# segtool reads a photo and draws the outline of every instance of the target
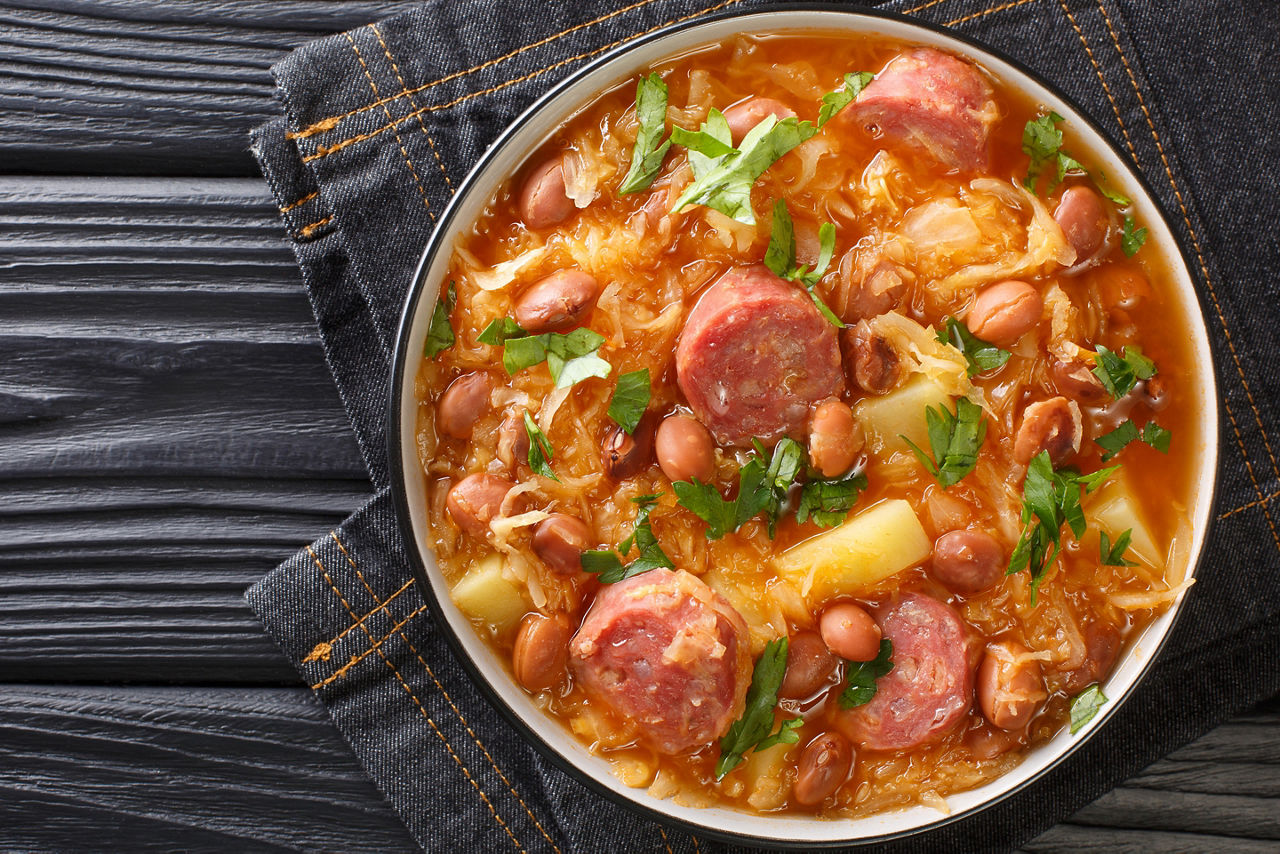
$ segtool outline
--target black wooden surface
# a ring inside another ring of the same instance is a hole
[[[360,458],[321,356],[304,295],[274,207],[246,149],[246,131],[274,112],[269,65],[303,41],[373,20],[412,4],[359,2],[160,2],[48,0],[0,5],[0,849],[243,849],[404,850],[413,843],[241,599],[245,587],[360,504],[369,493]],[[1027,851],[1273,851],[1280,847],[1280,702],[1271,701],[1188,745],[1026,846]]]

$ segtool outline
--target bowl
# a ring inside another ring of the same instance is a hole
[[[879,841],[936,828],[997,803],[1035,780],[1067,757],[1113,716],[1152,664],[1181,611],[1182,596],[1131,641],[1102,688],[1110,700],[1075,736],[1063,729],[1050,740],[1029,750],[1019,765],[985,785],[947,797],[949,815],[924,805],[853,819],[816,819],[809,816],[752,814],[724,807],[693,808],[653,797],[644,789],[629,788],[614,776],[606,759],[592,755],[564,726],[551,725],[454,604],[427,542],[425,486],[414,441],[416,412],[414,377],[432,312],[456,237],[476,220],[501,183],[564,122],[602,92],[632,78],[650,66],[702,44],[746,33],[825,31],[874,34],[935,47],[971,59],[1042,104],[1052,105],[1077,133],[1103,171],[1133,194],[1136,212],[1149,228],[1148,242],[1167,260],[1168,272],[1186,328],[1192,331],[1194,360],[1204,367],[1196,403],[1199,415],[1192,507],[1187,508],[1194,528],[1186,572],[1194,573],[1209,529],[1215,488],[1218,448],[1217,393],[1208,338],[1186,256],[1147,185],[1103,132],[1062,94],[1016,62],[979,43],[903,16],[824,5],[788,4],[784,7],[723,14],[671,26],[624,45],[570,76],[533,104],[489,148],[457,191],[425,249],[407,297],[394,355],[388,429],[393,491],[415,578],[443,633],[478,687],[518,732],[551,761],[601,795],[663,823],[728,842],[807,849]]]

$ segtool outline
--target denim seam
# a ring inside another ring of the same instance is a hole
[[[324,687],[345,676],[348,672],[372,653],[381,649],[381,647],[415,617],[427,610],[426,604],[420,606],[398,622],[381,637],[376,640],[370,639],[370,646],[358,655],[354,655],[345,663],[321,680],[309,686],[314,691]],[[317,649],[321,649],[322,645],[317,645]]]
[[[371,24],[369,27],[378,40],[395,75],[402,88],[402,94],[407,98],[411,110],[416,112],[418,108],[416,100],[411,93],[396,61],[393,57],[386,42],[376,24]],[[451,196],[454,192],[454,187],[432,137],[426,126],[421,114],[417,114],[417,120],[435,159]]]
[[[331,647],[339,642],[348,634],[357,628],[368,619],[377,613],[386,611],[387,606],[405,591],[413,586],[414,582],[411,578],[403,584],[400,588],[363,615],[354,623],[350,625],[333,639],[317,644],[317,649],[322,646]],[[391,613],[387,610],[388,617]]]

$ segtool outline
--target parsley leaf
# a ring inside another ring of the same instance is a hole
[[[1102,462],[1106,462],[1113,458],[1128,444],[1139,439],[1146,444],[1163,453],[1168,453],[1172,432],[1150,420],[1140,431],[1130,418],[1110,432],[1093,440],[1106,451],[1101,458]]]
[[[1070,712],[1070,732],[1073,736],[1090,721],[1095,717],[1101,706],[1109,701],[1097,683],[1087,688],[1073,699]]]
[[[1140,348],[1127,346],[1123,350],[1123,358],[1101,344],[1097,349],[1094,359],[1096,365],[1092,372],[1101,382],[1109,394],[1118,401],[1134,389],[1137,379],[1148,379],[1157,373],[1154,363],[1143,355]]]
[[[767,467],[763,459],[766,450],[757,444],[757,455],[739,469],[737,498],[726,500],[714,485],[694,481],[690,482],[679,481],[672,484],[679,503],[707,523],[706,537],[714,540],[738,529],[757,514],[765,512],[770,537],[774,537],[777,518],[786,495],[802,468],[804,456],[803,448],[794,440],[784,437],[774,448]]]
[[[855,100],[865,87],[875,78],[871,72],[852,72],[844,74],[843,85],[839,88],[823,95],[816,127],[821,127],[831,118],[850,103]]]
[[[1113,547],[1106,531],[1100,531],[1100,560],[1103,565],[1127,567],[1136,565],[1136,563],[1125,559],[1123,555],[1129,546],[1132,534],[1132,529],[1127,529],[1117,539]]]
[[[450,281],[448,288],[443,298],[439,298],[434,308],[424,345],[424,357],[433,358],[441,352],[454,344],[455,336],[450,321],[450,316],[456,304],[456,289],[454,281]]]
[[[647,407],[651,396],[651,380],[649,370],[646,368],[620,375],[607,412],[609,417],[629,434],[633,434]]]
[[[819,230],[820,251],[817,262],[811,271],[804,265],[796,265],[796,245],[793,223],[784,200],[779,199],[774,205],[770,240],[765,256],[764,263],[774,274],[783,279],[799,283],[806,289],[815,305],[827,320],[840,329],[846,325],[832,312],[815,289],[818,282],[829,266],[834,253],[835,241],[835,226],[831,223],[824,223]]]
[[[1136,224],[1132,217],[1126,215],[1123,225],[1123,233],[1121,239],[1121,246],[1126,257],[1131,257],[1137,253],[1145,243],[1148,233],[1148,229],[1144,227],[1134,229]]]
[[[1099,172],[1098,179],[1095,184],[1102,195],[1118,207],[1123,208],[1129,207],[1132,203],[1130,199],[1118,191],[1102,186],[1106,179],[1105,173]]]
[[[1149,421],[1142,429],[1141,440],[1149,446],[1162,453],[1168,453],[1172,436],[1171,431],[1157,424],[1153,421]]]
[[[772,734],[777,695],[785,674],[788,638],[780,638],[767,644],[761,657],[755,665],[742,716],[732,724],[720,742],[721,753],[715,767],[717,781],[742,762],[749,749],[762,750],[779,743],[796,743],[800,737],[795,730],[804,722],[800,718],[784,721]]]
[[[987,426],[981,407],[962,397],[957,399],[955,415],[942,404],[936,409],[928,406],[925,413],[933,459],[929,458],[919,447],[904,436],[900,436],[921,463],[944,488],[954,485],[970,473],[976,465],[978,452],[985,438]]]
[[[480,343],[504,347],[503,364],[509,376],[546,361],[556,388],[566,388],[590,377],[607,377],[612,366],[597,353],[605,338],[592,330],[585,328],[577,328],[568,333],[545,333],[538,335],[530,335],[510,318],[500,318],[491,322],[476,339]]]
[[[696,478],[692,482],[678,481],[672,484],[679,504],[692,512],[707,524],[706,535],[711,540],[720,539],[727,533],[737,530],[737,502],[724,499],[713,484],[699,482]]]
[[[755,225],[755,218],[750,199],[751,188],[763,172],[784,155],[817,132],[813,123],[790,117],[780,120],[770,114],[748,133],[737,148],[731,146],[732,136],[722,114],[713,108],[699,132],[673,132],[673,138],[690,148],[689,160],[695,179],[676,201],[673,209],[678,213],[696,205],[707,206],[745,224]]]
[[[491,321],[477,337],[478,343],[501,347],[508,339],[514,338],[527,337],[528,333],[512,319],[507,317],[502,317]]]
[[[943,330],[939,331],[936,337],[940,343],[947,344],[961,351],[968,362],[967,373],[970,377],[998,369],[1007,362],[1012,354],[974,336],[965,325],[952,316],[948,316],[945,321]]]
[[[833,480],[809,480],[804,484],[796,511],[796,521],[803,523],[810,518],[820,527],[831,527],[841,524],[860,496],[861,492],[867,488],[868,483],[866,474],[859,472]]]
[[[674,564],[660,546],[648,520],[659,496],[655,494],[637,496],[631,500],[639,506],[632,533],[619,544],[617,553],[610,549],[584,551],[580,559],[580,564],[585,571],[597,574],[601,584],[615,583],[656,568],[673,568]],[[639,557],[624,565],[622,559],[635,547]]]
[[[894,667],[892,660],[893,645],[890,639],[882,638],[878,655],[873,660],[866,662],[848,662],[847,671],[848,685],[839,696],[839,703],[842,708],[849,709],[868,703],[874,698],[877,690],[876,680],[888,674]]]
[[[552,447],[548,439],[534,421],[526,409],[523,416],[525,429],[530,440],[528,454],[528,462],[531,470],[535,473],[559,482],[560,480],[551,468],[550,463],[554,455]]]
[[[637,85],[636,108],[639,129],[633,150],[630,168],[618,192],[622,195],[638,192],[649,188],[660,170],[666,154],[672,143],[671,138],[659,144],[665,126],[668,95],[668,86],[655,74],[650,74],[647,78],[642,75]]]
[[[1045,165],[1059,153],[1063,139],[1062,131],[1057,128],[1056,124],[1064,120],[1062,116],[1052,111],[1046,115],[1028,121],[1024,127],[1022,149],[1030,158],[1030,164],[1023,185],[1031,192],[1035,193],[1037,180]]]

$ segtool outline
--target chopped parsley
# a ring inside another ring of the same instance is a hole
[[[639,129],[633,150],[630,168],[618,191],[620,195],[638,192],[649,188],[660,170],[664,159],[672,143],[672,139],[659,143],[665,128],[668,88],[658,75],[651,74],[647,77],[642,76],[637,84],[636,107]]]
[[[739,470],[737,497],[732,500],[725,499],[714,485],[696,481],[677,481],[673,485],[679,504],[692,512],[707,524],[706,536],[713,540],[735,531],[758,513],[765,512],[770,536],[774,536],[778,515],[787,493],[802,469],[804,452],[800,445],[790,438],[783,438],[775,447],[766,467],[763,447],[757,445],[757,454]]]
[[[876,680],[888,674],[893,668],[892,656],[893,648],[892,641],[887,638],[882,638],[878,654],[873,660],[866,662],[847,662],[847,686],[838,697],[841,708],[849,709],[871,702],[877,691]]]
[[[534,421],[527,410],[523,414],[524,425],[529,439],[528,462],[531,470],[535,473],[559,482],[560,480],[551,468],[550,463],[554,456],[552,447],[547,437]]]
[[[1009,352],[976,337],[968,330],[967,326],[959,321],[953,315],[945,319],[943,330],[939,331],[936,337],[939,342],[953,347],[961,351],[967,361],[967,373],[970,377],[998,369],[1004,365],[1011,356]]]
[[[796,520],[801,523],[811,518],[814,523],[822,527],[833,527],[842,523],[868,484],[866,474],[857,471],[834,480],[812,479],[805,482],[796,511]]]
[[[871,72],[851,72],[844,75],[843,84],[840,88],[823,95],[817,123],[817,127],[821,128],[827,121],[857,98],[862,91],[875,78]]]
[[[742,716],[732,724],[720,742],[721,752],[715,767],[716,780],[721,779],[742,761],[749,750],[764,750],[781,743],[791,744],[798,741],[799,735],[796,731],[804,722],[800,717],[782,720],[774,731],[774,710],[777,704],[777,693],[782,683],[786,668],[788,641],[784,636],[767,644],[761,657],[755,665]]]
[[[793,223],[785,202],[780,199],[774,205],[770,240],[764,259],[765,265],[780,278],[802,284],[821,313],[837,328],[842,328],[846,325],[832,312],[814,288],[829,266],[834,253],[835,243],[835,226],[831,223],[824,223],[819,230],[819,256],[813,269],[796,263],[796,245]]]
[[[455,341],[455,335],[450,322],[450,316],[456,304],[456,290],[455,283],[451,281],[445,294],[437,302],[434,308],[424,345],[424,357],[433,358],[441,352],[453,345]]]
[[[1100,531],[1100,561],[1103,565],[1124,567],[1135,566],[1135,562],[1127,560],[1124,555],[1130,543],[1133,529],[1126,529],[1117,539],[1113,546],[1108,535],[1105,531]]]
[[[522,370],[546,362],[556,388],[566,388],[590,377],[607,377],[612,366],[597,353],[606,338],[587,328],[577,328],[568,333],[545,333],[531,336],[512,319],[504,317],[492,321],[476,339],[480,343],[504,347],[503,364],[509,376]]]
[[[1121,238],[1121,246],[1126,257],[1131,257],[1139,251],[1147,239],[1148,231],[1147,227],[1135,228],[1136,223],[1131,216],[1126,216],[1123,225],[1123,232]]]
[[[646,410],[651,396],[651,380],[649,370],[646,368],[620,375],[607,411],[608,416],[629,434],[633,434]]]
[[[1140,431],[1130,418],[1110,432],[1098,437],[1094,440],[1104,451],[1101,460],[1106,462],[1113,458],[1125,447],[1132,442],[1139,439],[1162,453],[1168,453],[1172,432],[1150,420]]]
[[[610,549],[585,551],[580,558],[580,564],[585,571],[596,574],[602,584],[615,583],[656,568],[673,568],[674,564],[662,549],[652,531],[649,516],[659,497],[658,493],[635,497],[631,500],[639,506],[632,534],[620,543],[616,552]],[[625,565],[622,560],[629,554],[633,547],[638,551],[638,557]]]
[[[1072,700],[1070,715],[1070,732],[1073,736],[1090,721],[1094,718],[1102,705],[1109,700],[1103,693],[1099,685],[1094,684],[1084,690]]]
[[[1046,115],[1028,121],[1024,127],[1022,149],[1031,159],[1023,185],[1030,191],[1035,193],[1038,179],[1045,167],[1059,156],[1063,140],[1063,133],[1056,125],[1065,119],[1053,110]]]
[[[1095,367],[1092,372],[1100,381],[1108,393],[1117,400],[1126,396],[1134,387],[1139,379],[1144,380],[1149,379],[1157,373],[1154,362],[1143,355],[1140,348],[1127,346],[1123,347],[1123,356],[1118,355],[1104,346],[1098,346],[1094,359]]]
[[[954,485],[974,470],[977,460],[978,452],[985,438],[987,426],[981,407],[962,397],[956,400],[956,413],[952,413],[942,404],[937,409],[928,406],[925,413],[930,444],[933,455],[932,459],[920,448],[904,436],[900,436],[920,462],[944,488]]]

